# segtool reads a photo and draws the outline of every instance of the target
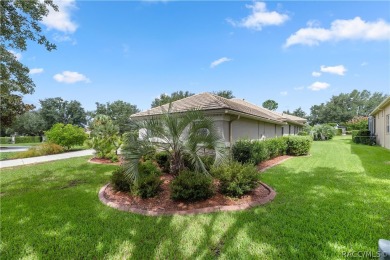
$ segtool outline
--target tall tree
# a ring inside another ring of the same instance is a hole
[[[10,126],[16,117],[35,107],[33,105],[25,104],[22,100],[22,95],[34,93],[35,85],[29,75],[29,68],[22,64],[13,52],[17,51],[27,51],[27,41],[32,41],[44,46],[49,52],[57,47],[48,41],[45,36],[41,33],[42,30],[38,22],[48,15],[49,10],[48,7],[52,7],[56,11],[58,11],[57,6],[50,0],[41,1],[37,0],[4,0],[0,1],[1,23],[0,37],[1,69],[1,82],[0,86],[1,102],[1,126]]]
[[[303,118],[306,118],[307,116],[306,112],[301,109],[303,108],[299,107],[298,108],[294,110],[291,114],[292,115]]]
[[[39,112],[35,111],[31,111],[27,112],[22,115],[17,116],[12,126],[12,131],[17,133],[21,135],[37,136],[43,134],[43,131],[47,129],[45,120],[43,118]]]
[[[213,91],[212,93],[219,96],[229,99],[235,98],[235,96],[234,96],[232,91],[230,90],[224,90],[220,91]]]
[[[310,124],[335,123],[344,123],[350,120],[356,116],[368,116],[373,109],[387,96],[382,93],[376,92],[375,91],[372,95],[371,92],[367,90],[360,91],[354,90],[350,93],[342,93],[336,96],[332,96],[328,102],[317,105],[311,106],[311,113],[309,117]]]
[[[277,109],[278,107],[278,103],[276,101],[268,99],[269,100],[264,101],[262,104],[263,107],[270,110],[274,110],[273,111]]]
[[[129,120],[131,115],[140,111],[137,107],[138,106],[119,100],[113,102],[112,103],[108,102],[105,104],[103,104],[96,102],[96,111],[94,111],[93,116],[98,115],[106,115],[112,120],[115,125],[119,126],[119,131],[122,135],[125,131],[129,130]]]
[[[152,108],[156,107],[173,102],[193,95],[195,94],[188,91],[177,91],[175,92],[174,92],[170,95],[164,93],[159,96],[161,97],[155,98],[151,105]]]
[[[48,98],[40,101],[41,106],[40,113],[45,120],[49,129],[52,126],[56,123],[70,124],[75,125],[81,126],[86,124],[86,113],[84,109],[81,105],[81,103],[75,100],[70,101],[66,101],[59,97],[54,98]]]

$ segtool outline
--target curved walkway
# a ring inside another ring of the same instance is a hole
[[[21,159],[17,159],[0,161],[0,168],[4,168],[20,166],[31,164],[41,163],[46,162],[58,160],[67,159],[76,157],[80,157],[89,155],[93,155],[95,151],[93,149],[89,149],[87,150],[78,151],[72,152],[68,152],[59,154],[34,157]]]

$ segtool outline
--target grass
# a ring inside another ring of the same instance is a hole
[[[0,152],[0,161],[3,160],[13,159],[11,158],[14,156],[15,152]]]
[[[20,146],[36,146],[42,143],[18,143],[16,144],[0,144],[0,147],[5,147]]]
[[[339,259],[343,258],[343,252],[366,251],[376,252],[379,238],[390,238],[390,202],[389,198],[390,176],[390,151],[381,148],[352,144],[349,139],[337,138],[331,141],[314,143],[309,157],[294,158],[265,172],[260,178],[278,192],[275,200],[267,205],[244,211],[185,216],[148,217],[115,210],[101,204],[97,197],[97,192],[103,184],[107,183],[114,166],[87,164],[87,157],[1,170],[1,236],[0,253],[4,259],[25,258],[57,258],[158,259],[182,259],[201,258],[212,259],[218,257],[225,259]]]

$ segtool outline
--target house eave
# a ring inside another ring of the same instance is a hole
[[[379,104],[369,115],[372,116],[376,115],[379,112],[383,110],[386,106],[390,104],[390,96],[388,97]]]

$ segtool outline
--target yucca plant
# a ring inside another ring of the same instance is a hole
[[[209,149],[215,151],[215,159],[214,164],[219,165],[226,157],[226,150],[212,119],[206,116],[200,110],[192,110],[182,113],[171,113],[171,104],[168,110],[159,115],[141,121],[135,120],[131,120],[132,132],[125,134],[123,142],[122,153],[125,161],[126,173],[130,179],[137,181],[138,175],[138,161],[144,155],[152,151],[153,147],[168,152],[170,159],[170,173],[177,175],[184,169],[184,155],[188,158],[194,169],[198,172],[209,174],[205,166],[199,153],[201,149]]]

